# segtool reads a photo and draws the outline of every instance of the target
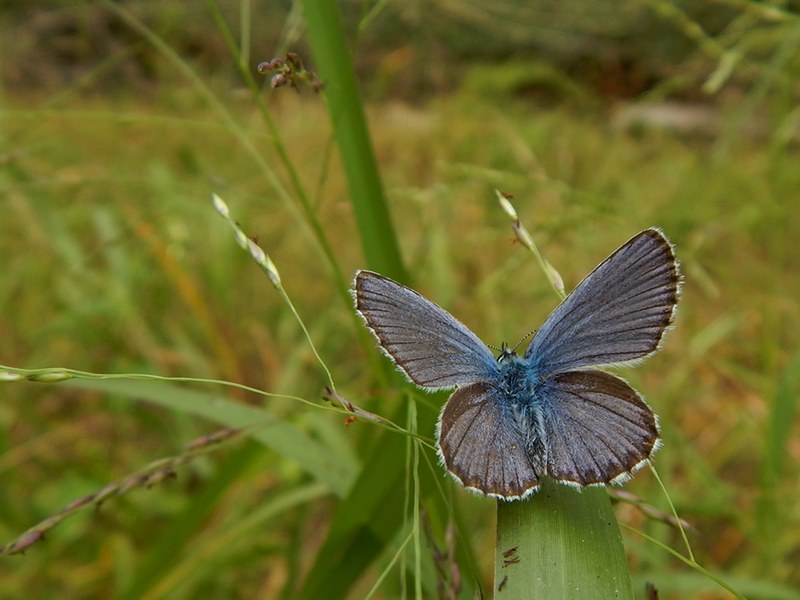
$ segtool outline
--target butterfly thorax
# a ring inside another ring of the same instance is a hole
[[[513,404],[531,406],[535,404],[534,389],[537,382],[537,374],[530,361],[519,356],[509,349],[504,349],[498,358],[498,362],[500,373],[500,386],[508,400]]]

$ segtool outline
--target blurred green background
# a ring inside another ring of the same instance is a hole
[[[65,520],[22,555],[0,556],[0,596],[12,598],[293,598],[318,572],[314,558],[343,512],[340,498],[354,481],[381,477],[370,452],[381,429],[363,419],[349,424],[320,398],[327,381],[291,312],[255,264],[239,249],[209,201],[213,192],[227,200],[236,221],[268,252],[343,396],[404,426],[409,397],[387,384],[377,352],[364,350],[362,333],[294,193],[302,186],[342,274],[366,267],[324,98],[308,88],[272,90],[255,65],[293,50],[314,70],[300,7],[292,2],[4,2],[0,8],[0,364],[22,368],[61,367],[101,373],[138,373],[220,379],[309,400],[311,404],[196,383],[4,383],[0,389],[0,545],[71,503],[164,457],[180,455],[192,440],[231,424],[272,423],[177,468],[177,478],[128,492]],[[800,380],[800,216],[800,16],[796,2],[618,0],[614,2],[478,0],[403,2],[340,2],[377,159],[406,268],[416,289],[452,312],[489,344],[512,343],[542,322],[557,301],[533,259],[516,243],[493,189],[511,193],[522,220],[570,289],[603,258],[645,226],[660,226],[675,244],[687,278],[676,324],[661,352],[639,369],[623,372],[660,415],[665,443],[655,462],[680,516],[694,525],[690,537],[698,562],[750,598],[800,598],[800,439],[796,407]],[[426,598],[454,590],[457,571],[462,597],[491,596],[494,505],[450,486],[439,467],[422,465],[442,487],[453,517],[423,514]],[[637,598],[652,581],[663,598],[731,598],[712,582],[635,534],[624,533]],[[363,598],[385,574],[373,597],[395,599],[411,593],[408,563],[393,561],[403,540],[398,532],[357,576],[346,597]],[[618,520],[680,549],[677,531],[627,504],[618,504]],[[646,469],[625,487],[662,511],[669,505]],[[254,76],[271,120],[266,121],[236,62]],[[444,397],[415,398],[434,410]],[[224,37],[227,26],[239,55],[234,57]]]

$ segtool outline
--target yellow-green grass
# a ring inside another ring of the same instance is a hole
[[[520,216],[569,289],[601,259],[642,227],[660,226],[674,242],[687,279],[677,321],[661,353],[639,369],[624,372],[660,415],[665,443],[655,462],[680,515],[697,528],[690,538],[698,562],[751,598],[786,597],[798,584],[800,453],[794,407],[797,389],[800,281],[797,148],[741,136],[721,155],[709,139],[682,139],[659,131],[616,131],[604,112],[576,113],[457,93],[419,108],[391,102],[368,107],[369,123],[406,265],[418,289],[459,317],[488,343],[514,342],[540,324],[557,301],[533,259],[516,243],[492,189],[513,193]],[[2,217],[0,221],[0,363],[25,368],[62,367],[105,373],[143,373],[225,379],[318,402],[327,382],[297,324],[260,269],[241,252],[209,202],[212,191],[224,197],[239,224],[268,252],[342,394],[366,410],[403,420],[408,399],[375,387],[357,325],[307,227],[278,195],[228,126],[191,89],[177,83],[150,100],[6,95],[3,113]],[[291,596],[311,563],[328,524],[335,495],[281,450],[247,441],[238,441],[178,469],[178,479],[145,490],[137,489],[63,522],[23,556],[0,557],[3,592],[15,597],[101,597]],[[134,384],[107,388],[18,382],[0,387],[0,535],[5,543],[70,502],[165,456],[179,454],[189,441],[220,426],[220,421],[195,419],[189,409],[163,408],[174,398],[138,402]],[[348,275],[365,266],[323,102],[310,94],[281,90],[269,104],[291,160],[313,199],[340,268]],[[344,417],[294,401],[187,383],[184,389],[248,404],[316,441],[349,476],[370,458],[370,443],[380,429],[363,419],[346,426]],[[625,534],[636,592],[653,580],[664,598],[727,598],[717,586],[634,534]],[[452,487],[438,470],[436,480],[451,491],[463,525],[454,541],[474,559],[460,564],[464,586],[491,589],[494,506]],[[219,97],[281,181],[287,178],[250,100],[216,82]],[[678,532],[620,504],[618,519],[680,549]],[[377,565],[362,577],[352,597],[366,595],[404,541],[404,534],[386,544]],[[646,470],[626,487],[665,511],[668,505]],[[376,597],[399,597],[403,581],[392,571]]]

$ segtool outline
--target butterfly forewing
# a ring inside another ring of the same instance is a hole
[[[498,388],[486,383],[477,383],[457,389],[444,406],[440,416],[438,428],[439,455],[450,473],[464,486],[488,495],[509,500],[523,498],[537,490],[539,486],[539,477],[524,446],[524,442],[515,429],[510,426],[509,407],[506,399]]]
[[[621,247],[589,274],[551,314],[534,338],[525,356],[530,357],[541,376],[594,365],[610,365],[628,362],[647,356],[656,350],[665,331],[672,321],[679,293],[680,275],[671,244],[658,229],[648,229],[638,234]]]
[[[368,271],[358,271],[354,283],[354,293],[357,310],[362,316],[384,350],[416,385],[430,389],[450,388],[497,377],[496,361],[487,347],[465,326],[443,309],[412,290],[379,274]]]
[[[548,476],[563,482],[583,486],[623,481],[648,460],[659,444],[657,418],[641,397],[622,379],[601,371],[587,370],[556,374],[544,384],[540,392],[544,401],[545,429],[548,446]]]

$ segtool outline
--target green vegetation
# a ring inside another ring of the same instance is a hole
[[[649,503],[643,511],[630,501],[615,504],[637,599],[654,583],[661,599],[732,597],[702,568],[748,598],[798,598],[800,462],[797,399],[800,393],[800,236],[797,122],[800,18],[762,5],[728,2],[728,26],[653,0],[647,24],[659,23],[663,52],[642,56],[650,74],[661,73],[634,101],[608,100],[608,91],[550,43],[506,62],[500,41],[513,46],[495,28],[489,55],[465,51],[467,35],[450,21],[442,33],[461,54],[433,67],[424,61],[432,33],[410,39],[386,34],[393,3],[369,15],[347,12],[376,162],[351,128],[332,127],[329,109],[359,117],[354,90],[327,90],[329,101],[309,88],[271,90],[254,65],[272,55],[248,56],[261,14],[195,10],[180,36],[172,25],[186,8],[175,4],[160,12],[157,20],[103,6],[102,20],[81,8],[47,13],[91,24],[75,38],[94,40],[99,22],[116,23],[106,58],[59,84],[13,85],[22,80],[15,67],[34,68],[5,51],[5,87],[0,109],[0,364],[28,370],[0,385],[0,544],[31,543],[24,554],[0,555],[0,580],[7,597],[493,597],[495,503],[466,494],[446,478],[433,453],[433,423],[444,396],[423,395],[403,383],[364,332],[345,290],[356,268],[373,267],[404,279],[464,321],[486,342],[515,342],[543,321],[558,300],[536,260],[518,244],[493,190],[512,193],[519,217],[569,288],[635,231],[659,225],[674,242],[687,280],[674,331],[654,359],[622,374],[644,393],[662,421],[664,444],[655,464],[702,567],[686,565],[661,546],[687,554],[679,530],[657,517],[672,513],[655,477],[646,468],[624,487]],[[238,246],[210,202],[214,192],[227,202],[233,220],[266,251],[280,274],[280,290]],[[309,15],[309,48],[319,54],[339,42],[322,15]],[[234,57],[209,69],[189,44],[188,30],[223,57],[226,40]],[[44,534],[17,537],[81,498],[98,509],[71,507],[66,518]],[[377,162],[394,233],[372,194],[380,194],[380,179],[352,184]],[[329,85],[346,66],[302,57]],[[606,34],[629,28],[634,4],[604,23]],[[8,10],[3,29],[17,35],[32,23]],[[445,91],[414,92],[447,66]],[[295,20],[283,13],[275,39],[293,40]],[[313,346],[280,291],[289,295]],[[239,17],[247,34],[228,32]]]

